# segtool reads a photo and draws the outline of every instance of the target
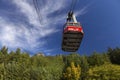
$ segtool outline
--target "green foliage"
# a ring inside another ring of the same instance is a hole
[[[120,79],[119,75],[120,77],[120,50],[119,48],[113,49],[109,48],[107,53],[100,53],[94,52],[92,55],[88,56],[80,56],[79,54],[75,53],[74,53],[67,55],[48,56],[40,55],[35,54],[37,55],[30,57],[30,55],[29,54],[21,51],[19,47],[15,52],[13,51],[12,50],[9,54],[8,52],[8,48],[4,46],[0,51],[0,80],[118,80]],[[119,64],[117,65],[112,65],[114,64]]]
[[[1,50],[1,53],[5,55],[8,54],[8,49],[5,45]]]
[[[75,66],[74,62],[71,62],[71,65],[67,67],[66,71],[65,72],[64,74],[63,72],[64,78],[66,80],[79,80],[80,78],[81,73],[81,69],[79,65]]]
[[[91,66],[96,66],[97,65],[98,66],[104,64],[104,63],[108,61],[107,60],[106,57],[107,59],[106,55],[105,55],[98,53],[94,52],[91,56],[88,57],[88,62],[90,65]]]
[[[96,66],[92,68],[89,69],[88,74],[89,77],[88,80],[95,80],[93,79],[98,80],[119,80],[120,78],[120,66],[119,65],[115,65],[108,63],[105,64],[100,66]]]
[[[109,48],[108,50],[108,54],[111,62],[114,64],[120,64],[120,48],[116,48],[114,49]]]
[[[80,64],[81,63],[80,56],[80,55],[76,53],[72,53],[70,54],[65,56],[64,54],[63,59],[66,66],[70,66],[72,61],[73,62],[76,64]]]
[[[87,77],[87,72],[89,69],[89,65],[87,60],[87,56],[82,56],[81,59],[81,65],[80,63],[81,67],[81,73],[82,71],[81,76],[81,80],[85,80]]]

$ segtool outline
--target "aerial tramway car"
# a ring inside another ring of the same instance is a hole
[[[62,50],[65,51],[70,52],[74,52],[78,50],[82,40],[84,33],[81,25],[78,21],[77,23],[76,17],[73,12],[75,7],[75,5],[77,1],[78,0],[72,0],[71,8],[69,13],[68,14],[67,20],[64,26],[63,31],[62,46]],[[33,3],[35,7],[36,11],[37,12],[40,23],[41,23],[41,17],[38,5],[38,0],[33,0]]]
[[[65,24],[63,29],[63,33],[62,46],[62,50],[65,51],[70,52],[74,52],[78,50],[82,40],[84,34],[81,24],[78,22],[77,21],[75,16],[73,12],[71,10],[68,14],[67,22]]]

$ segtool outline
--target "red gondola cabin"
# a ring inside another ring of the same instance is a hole
[[[77,51],[79,47],[82,40],[84,32],[83,34],[83,30],[80,24],[81,23],[76,22],[78,23],[72,22],[67,22],[64,27],[63,31],[63,35],[62,46],[62,50],[64,51],[73,52]]]

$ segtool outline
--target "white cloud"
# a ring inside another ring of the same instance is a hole
[[[19,47],[25,49],[29,49],[27,48],[32,49],[39,45],[40,47],[40,44],[42,48],[42,45],[45,43],[41,41],[41,43],[37,43],[38,38],[40,38],[37,36],[41,34],[37,33],[34,32],[36,32],[35,29],[33,33],[32,29],[25,28],[28,27],[26,25],[16,24],[15,24],[11,22],[5,21],[1,16],[0,18],[0,25],[1,23],[0,28],[1,28],[0,35],[1,36],[0,41],[2,46],[6,45],[7,46],[11,48],[15,48]]]
[[[39,23],[38,18],[34,9],[27,1],[28,0],[13,0],[13,2],[16,6],[18,11],[20,11],[22,14],[23,12],[23,16],[24,15],[28,18],[29,22],[28,20],[29,23],[34,25],[35,26],[41,25]]]

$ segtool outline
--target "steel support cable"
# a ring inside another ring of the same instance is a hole
[[[37,13],[40,24],[41,24],[42,15],[41,17],[40,13],[40,10],[38,5],[38,1],[37,0],[33,0],[33,2],[36,12]]]
[[[72,11],[74,2],[74,0],[72,0],[71,4],[70,11]]]
[[[77,1],[78,0],[72,0],[70,11],[74,12],[74,9],[76,5]]]

